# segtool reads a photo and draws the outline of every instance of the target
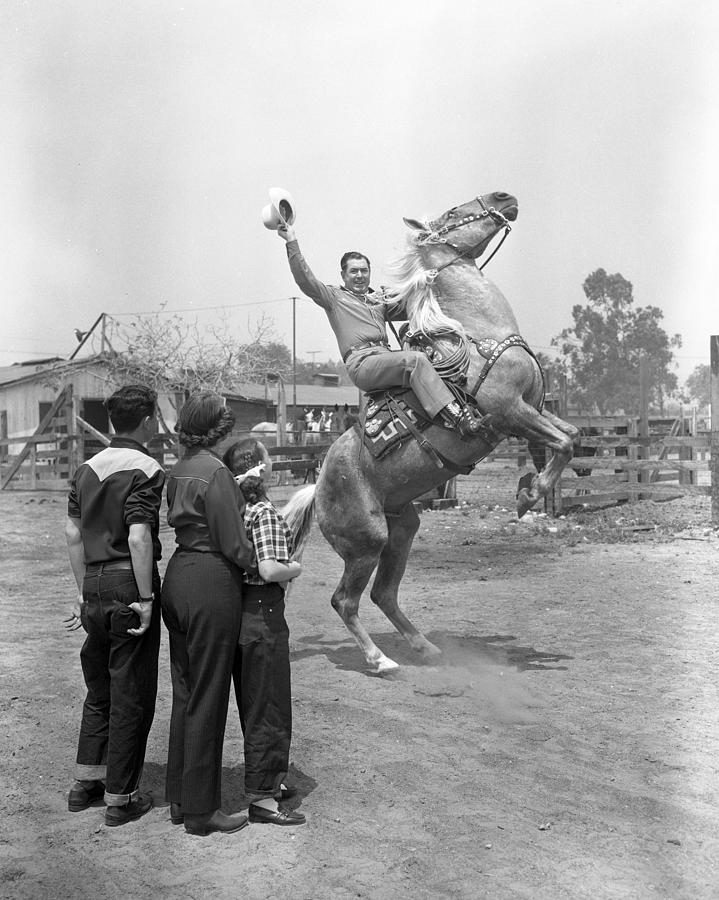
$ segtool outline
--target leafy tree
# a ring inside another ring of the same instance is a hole
[[[677,389],[677,377],[669,370],[673,359],[672,348],[681,346],[680,334],[669,337],[661,326],[663,311],[653,306],[635,308],[631,284],[620,273],[610,275],[601,267],[588,276],[583,285],[587,305],[575,305],[572,310],[574,326],[565,329],[551,341],[558,347],[565,358],[569,376],[568,390],[569,400],[587,412],[597,408],[602,415],[623,411],[627,414],[639,414],[639,376],[640,360],[643,356],[648,360],[650,380],[650,400],[662,411],[665,398]]]
[[[704,407],[709,406],[711,402],[710,387],[710,376],[711,370],[709,364],[704,364],[696,366],[686,380],[684,389],[687,399],[694,399],[699,407]]]

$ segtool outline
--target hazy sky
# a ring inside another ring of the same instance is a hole
[[[661,307],[666,331],[682,333],[679,380],[708,358],[709,334],[718,333],[717,264],[719,17],[715,0],[586,0],[364,0],[362,4],[306,0],[168,2],[164,0],[4,0],[0,9],[0,112],[4,124],[0,153],[3,307],[0,364],[74,351],[73,328],[87,329],[98,315],[175,310],[202,324],[224,315],[240,341],[260,313],[276,319],[276,336],[291,346],[293,285],[281,241],[260,222],[269,186],[283,186],[295,197],[300,244],[317,276],[337,284],[340,254],[350,247],[370,254],[376,283],[405,240],[402,216],[435,215],[480,193],[504,190],[519,197],[520,213],[513,232],[487,271],[513,304],[523,335],[535,349],[549,348],[550,339],[571,322],[571,307],[586,300],[580,285],[599,266],[632,281],[636,305]],[[322,312],[304,298],[296,303],[298,357],[337,358],[335,340]]]

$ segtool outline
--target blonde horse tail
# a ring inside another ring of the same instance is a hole
[[[305,546],[309,538],[314,518],[314,502],[315,484],[304,487],[296,492],[283,508],[281,513],[293,535],[295,547],[293,558],[300,560]]]

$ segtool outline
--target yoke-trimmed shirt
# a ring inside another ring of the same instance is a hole
[[[130,558],[128,541],[130,524],[146,524],[150,526],[154,560],[161,559],[161,545],[159,539],[159,513],[165,476],[162,466],[151,456],[143,445],[129,438],[115,436],[107,447],[82,464],[73,475],[68,500],[68,517],[79,520],[86,565]]]
[[[255,549],[258,562],[265,560],[275,560],[282,563],[289,563],[294,549],[294,540],[291,530],[282,516],[268,499],[262,499],[256,503],[246,505],[244,519],[248,535]],[[253,585],[263,585],[267,583],[257,574],[244,573],[243,580],[247,583]]]
[[[299,289],[325,310],[336,337],[341,356],[344,359],[350,348],[367,343],[387,341],[386,321],[395,321],[407,319],[404,303],[387,301],[384,294],[370,289],[363,299],[345,288],[324,284],[314,276],[302,254],[297,241],[289,241],[286,245],[290,270]]]

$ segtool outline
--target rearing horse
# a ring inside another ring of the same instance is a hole
[[[520,516],[551,491],[572,454],[577,429],[542,408],[544,393],[543,376],[536,359],[518,333],[518,325],[507,300],[475,264],[494,236],[517,217],[517,199],[506,193],[485,194],[430,221],[404,220],[410,230],[407,253],[395,264],[396,279],[392,299],[405,300],[411,333],[440,337],[451,330],[462,336],[466,350],[465,385],[496,433],[523,437],[552,451],[551,461],[518,495],[517,509]],[[358,617],[360,598],[376,566],[370,597],[413,648],[428,659],[441,652],[416,628],[399,607],[397,595],[420,519],[411,501],[449,479],[455,472],[442,467],[415,441],[403,442],[398,450],[377,460],[365,447],[358,428],[343,433],[328,451],[317,485],[298,493],[285,508],[286,518],[304,540],[313,503],[321,532],[346,565],[331,601],[375,672],[386,673],[399,667],[375,645]],[[437,420],[422,433],[440,455],[462,466],[471,467],[493,449],[479,438],[462,438]]]

